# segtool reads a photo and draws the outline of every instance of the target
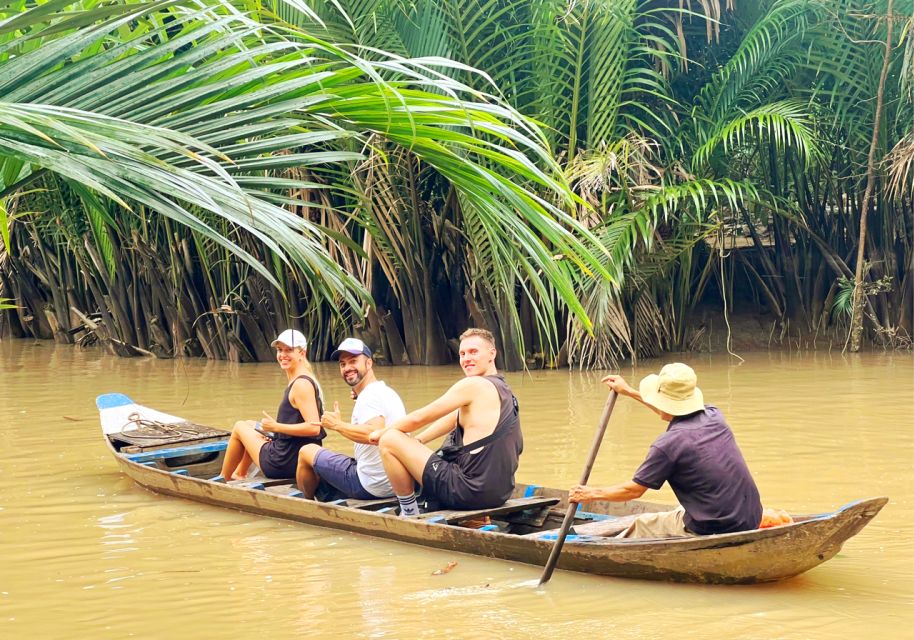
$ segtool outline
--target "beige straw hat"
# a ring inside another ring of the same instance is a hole
[[[693,369],[684,363],[671,363],[666,365],[661,369],[659,374],[652,374],[641,380],[639,387],[640,395],[645,402],[672,416],[681,416],[690,414],[704,409],[703,394],[696,385],[697,377]]]

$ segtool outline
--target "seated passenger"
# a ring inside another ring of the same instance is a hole
[[[440,398],[382,429],[371,434],[370,441],[379,443],[383,464],[400,504],[402,516],[419,515],[415,491],[416,481],[421,484],[422,494],[442,508],[471,510],[499,506],[510,497],[514,488],[514,477],[523,445],[516,399],[495,365],[496,351],[492,334],[484,329],[469,329],[460,336],[460,363],[466,377],[455,384]],[[448,433],[443,449],[435,452],[424,444]],[[414,439],[407,434],[427,425],[431,425]]]
[[[331,355],[331,359],[338,359],[340,371],[344,380],[352,389],[356,399],[350,423],[342,422],[338,402],[334,404],[334,410],[323,414],[320,421],[324,428],[337,432],[354,443],[354,458],[331,451],[316,444],[305,445],[299,452],[296,479],[297,485],[307,498],[317,498],[324,501],[346,498],[369,500],[393,496],[393,492],[383,466],[378,446],[368,443],[369,434],[403,417],[406,412],[402,401],[396,392],[375,376],[371,350],[360,340],[347,337]]]
[[[619,502],[637,499],[649,488],[657,490],[668,481],[682,507],[672,511],[641,514],[619,537],[667,537],[691,535],[706,535],[751,530],[759,527],[762,511],[759,493],[732,433],[718,408],[704,404],[695,373],[688,365],[673,362],[663,367],[658,375],[652,374],[641,380],[638,392],[619,375],[606,376],[602,381],[618,393],[639,400],[669,424],[667,430],[654,441],[647,456],[630,481],[604,488],[575,485],[569,492],[569,501],[578,503],[599,500]]]
[[[289,380],[275,419],[265,412],[263,418],[257,422],[249,420],[237,422],[234,426],[226,451],[221,474],[226,480],[244,479],[252,462],[256,460],[266,478],[290,478],[295,476],[298,454],[302,446],[309,444],[319,444],[327,433],[318,425],[323,406],[320,388],[307,357],[305,336],[296,330],[284,330],[271,344],[276,350],[277,361]]]

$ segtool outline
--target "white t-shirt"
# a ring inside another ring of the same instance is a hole
[[[382,415],[387,426],[406,415],[404,404],[398,394],[381,381],[375,381],[363,389],[356,400],[352,414],[351,423],[355,425],[362,424]],[[367,491],[378,497],[393,496],[393,491],[384,469],[377,445],[354,443],[354,455],[357,465],[357,474],[362,485]]]

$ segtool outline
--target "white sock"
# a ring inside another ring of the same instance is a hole
[[[419,507],[417,501],[415,493],[412,493],[407,496],[397,496],[400,506],[400,516],[403,517],[416,516],[420,515]]]

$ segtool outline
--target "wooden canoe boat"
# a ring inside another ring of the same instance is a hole
[[[443,511],[405,519],[396,516],[394,500],[322,503],[302,498],[291,480],[268,480],[233,483],[212,480],[220,471],[228,434],[138,405],[122,394],[105,394],[96,399],[105,438],[122,470],[142,486],[157,492],[262,515],[443,549],[537,565],[545,565],[566,508],[566,491],[519,483],[511,500],[499,508],[473,512]],[[579,511],[557,565],[561,569],[617,577],[700,583],[741,584],[777,581],[796,576],[832,558],[846,541],[862,529],[888,501],[885,497],[855,501],[833,512],[810,515],[793,515],[794,523],[766,529],[720,535],[658,539],[617,539],[610,536],[625,526],[626,517],[645,512],[669,510],[670,506],[640,501],[588,504],[589,511]],[[486,515],[491,523],[479,529],[466,526],[469,520],[477,520]]]

